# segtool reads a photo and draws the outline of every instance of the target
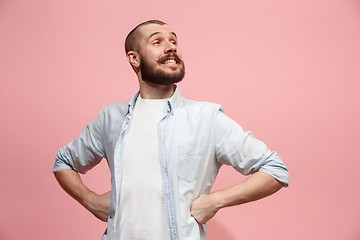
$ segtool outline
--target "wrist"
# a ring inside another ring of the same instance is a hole
[[[217,211],[226,206],[226,203],[225,202],[222,194],[221,191],[218,191],[211,194],[212,195],[215,206],[215,207]]]

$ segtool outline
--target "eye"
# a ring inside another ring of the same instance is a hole
[[[175,45],[177,45],[177,41],[175,40],[171,40],[169,41]]]
[[[161,41],[159,40],[154,40],[153,43],[153,45],[157,45],[161,44]]]

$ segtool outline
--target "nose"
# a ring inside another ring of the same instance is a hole
[[[176,53],[177,51],[177,46],[173,43],[169,41],[168,41],[165,48],[165,53]]]

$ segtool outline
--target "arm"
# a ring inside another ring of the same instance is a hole
[[[61,186],[65,191],[99,219],[106,222],[109,214],[110,196],[110,192],[105,193],[101,195],[96,194],[87,188],[83,183],[79,175],[76,171],[69,169],[65,169],[54,173],[57,180]]]
[[[98,195],[87,188],[82,182],[78,172],[83,174],[99,163],[105,155],[101,139],[100,128],[100,118],[98,117],[87,126],[83,130],[79,136],[73,141],[63,148],[58,150],[53,171],[56,178],[59,183],[64,190],[100,220],[106,221],[109,213],[110,197],[110,191],[101,195]]]
[[[217,191],[207,195],[202,195],[191,203],[190,210],[191,215],[200,223],[204,224],[216,214],[218,210],[222,208],[241,204],[261,199],[274,193],[281,189],[285,184],[277,180],[269,175],[261,172],[257,172],[252,175],[239,184],[233,186],[223,190]]]
[[[244,181],[238,184],[223,190],[206,195],[202,195],[191,203],[190,209],[192,216],[200,223],[204,223],[213,217],[220,208],[237,205],[257,200],[269,196],[288,184],[289,175],[285,165],[276,153],[269,150],[264,143],[254,138],[251,132],[244,132],[240,126],[225,115],[219,112],[215,121],[216,157],[217,161],[222,164],[231,165],[239,172],[245,175],[252,175]]]

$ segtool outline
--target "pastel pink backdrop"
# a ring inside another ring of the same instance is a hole
[[[290,187],[264,200],[222,210],[209,223],[209,240],[263,239],[292,240],[314,239],[355,240],[360,239],[359,142],[360,126],[359,97],[360,63],[360,2],[355,0],[313,0],[291,1],[281,0],[229,1],[110,1],[0,0],[0,61],[1,149],[2,161],[0,172],[0,239],[9,240],[32,239],[99,239],[106,225],[93,217],[59,187],[51,172],[56,151],[76,137],[83,127],[94,118],[102,107],[111,102],[127,100],[137,89],[136,78],[125,58],[123,46],[125,36],[139,22],[155,18],[168,22],[177,32],[187,67],[187,75],[180,87],[182,94],[189,98],[221,103],[228,115],[281,155],[290,169],[291,177]],[[99,194],[110,189],[108,170],[105,162],[84,177],[84,181]],[[224,167],[219,175],[213,190],[227,187],[244,179],[232,169]]]

